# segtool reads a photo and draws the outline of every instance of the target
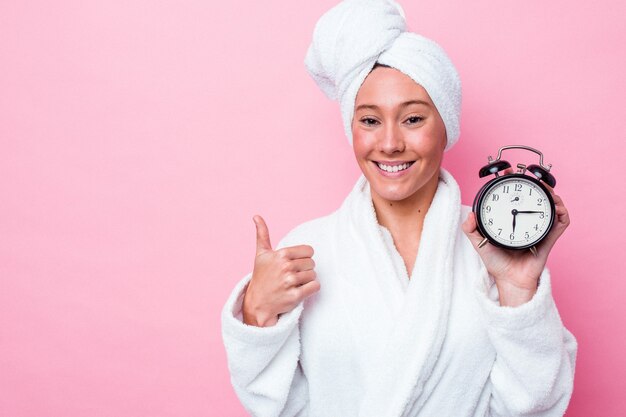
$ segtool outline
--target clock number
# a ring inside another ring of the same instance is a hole
[[[538,204],[536,205],[540,206],[542,202],[542,198],[538,198]]]
[[[532,194],[532,188],[529,188],[529,196],[533,195]]]
[[[510,235],[510,239],[513,240],[514,240],[514,235],[512,232]]]
[[[544,218],[544,212],[541,212],[539,218],[542,219]]]
[[[498,201],[499,199],[499,195],[497,194],[493,194],[492,197],[492,201]]]
[[[508,185],[504,185],[503,188],[503,193],[509,193],[509,187]]]
[[[500,235],[502,231],[502,230],[500,227],[498,230],[498,235]]]
[[[522,184],[515,184],[515,191],[521,191],[522,189]]]
[[[485,209],[487,213],[490,213],[491,209],[491,206],[486,206]]]
[[[490,225],[493,225],[493,218],[490,218],[488,221],[489,226]]]
[[[535,230],[538,230],[538,225],[537,223],[534,227]]]
[[[525,239],[528,239],[529,237],[529,232],[525,232]]]

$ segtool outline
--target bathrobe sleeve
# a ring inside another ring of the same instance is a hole
[[[228,298],[221,315],[223,341],[225,346],[232,385],[243,406],[254,417],[288,417],[296,416],[303,417],[307,415],[308,397],[308,385],[299,363],[300,351],[299,320],[303,307],[303,301],[289,312],[282,314],[275,325],[267,327],[258,327],[245,324],[242,319],[242,303],[244,294],[252,275],[251,271],[238,282]],[[289,240],[290,234],[287,234],[274,249],[292,245]]]
[[[486,321],[489,338],[496,351],[496,358],[490,374],[491,393],[490,406],[490,416],[497,417],[531,416],[540,417],[563,416],[572,394],[577,348],[577,342],[574,336],[564,327],[552,296],[550,274],[546,266],[541,275],[537,291],[531,300],[517,307],[499,306],[497,288],[491,276],[487,288],[478,291],[478,296]]]

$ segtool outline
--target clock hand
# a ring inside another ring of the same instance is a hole
[[[542,211],[517,211],[517,213],[545,213]]]
[[[513,217],[513,233],[514,235],[516,224],[516,216],[518,212],[516,211],[518,210],[514,210],[512,211]]]

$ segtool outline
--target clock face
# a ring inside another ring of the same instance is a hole
[[[487,185],[479,198],[478,205],[475,209],[481,232],[498,246],[516,249],[528,248],[542,240],[549,231],[553,223],[554,211],[554,204],[551,196],[537,180],[522,174],[512,174],[500,177]]]

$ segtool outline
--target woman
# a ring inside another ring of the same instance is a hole
[[[575,338],[562,324],[550,290],[550,273],[545,266],[549,251],[570,222],[563,201],[550,189],[556,204],[558,219],[546,240],[538,248],[537,256],[487,245],[479,249],[480,236],[471,207],[461,205],[458,184],[441,165],[444,152],[452,147],[459,137],[461,91],[458,73],[443,50],[435,42],[406,30],[402,8],[391,0],[347,0],[330,9],[318,22],[305,61],[308,71],[326,95],[340,102],[344,125],[362,174],[338,211],[294,227],[273,250],[264,220],[256,215],[257,251],[253,270],[237,284],[222,311],[223,334],[233,386],[245,408],[254,416],[518,416],[562,416],[571,397],[577,346]]]

